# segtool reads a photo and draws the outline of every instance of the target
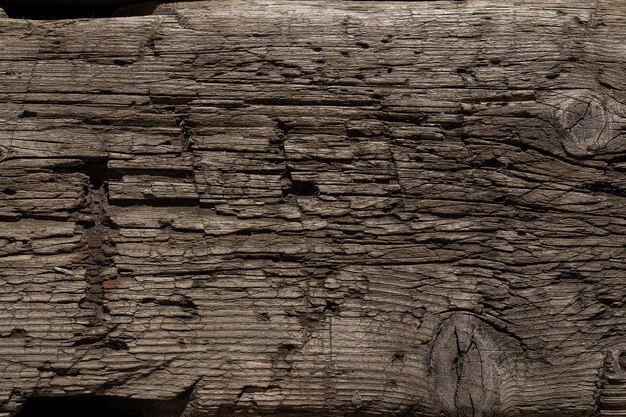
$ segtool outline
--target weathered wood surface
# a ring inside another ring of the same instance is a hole
[[[34,21],[0,18],[0,416],[10,415],[29,397],[92,394],[152,399],[190,396],[185,415],[273,414],[463,416],[626,416],[626,77],[626,4],[622,1],[494,1],[387,3],[279,1],[217,1],[160,5],[151,16],[88,20]]]

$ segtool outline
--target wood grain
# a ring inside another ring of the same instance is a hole
[[[164,400],[190,395],[184,416],[276,415],[487,416],[626,416],[626,77],[626,5],[621,1],[451,1],[422,2],[214,1],[158,5],[148,16],[48,21],[0,18],[0,416],[10,416],[30,397],[94,394]]]

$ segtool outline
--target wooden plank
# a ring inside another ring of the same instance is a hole
[[[626,416],[626,94],[626,6],[619,0],[585,2],[520,0],[513,5],[496,1],[352,2],[265,0],[217,1],[159,4],[150,15],[119,18],[35,21],[0,17],[0,398],[0,416],[10,416],[32,397],[96,395],[176,402],[171,409],[189,416],[233,415]]]

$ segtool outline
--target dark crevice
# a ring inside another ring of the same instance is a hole
[[[193,311],[197,311],[197,306],[190,297],[186,296],[177,296],[170,299],[156,299],[154,302],[155,304],[167,306],[176,306],[180,307],[184,309],[188,309]]]
[[[70,346],[74,347],[98,344],[102,342],[106,339],[107,334],[97,334],[79,338]],[[78,336],[81,334],[78,334],[74,336]]]
[[[46,415],[55,415],[67,417],[174,417],[181,416],[189,400],[191,392],[185,392],[177,398],[169,400],[161,400],[126,398],[114,396],[91,395],[49,397],[38,397],[28,398],[21,409],[14,417],[40,417]]]
[[[291,187],[285,192],[286,195],[307,196],[314,196],[318,194],[317,187],[314,182],[293,180],[291,183]]]
[[[233,233],[234,235],[245,236],[251,236],[253,235],[253,231],[250,229],[242,229],[244,230],[240,230]]]
[[[585,282],[583,275],[576,271],[565,271],[558,273],[553,280],[555,282]]]
[[[289,343],[284,343],[279,346],[279,351],[292,351],[296,349],[296,345]]]
[[[330,106],[345,107],[372,106],[378,104],[372,100],[364,99],[326,99],[322,98],[318,99],[314,99],[292,96],[288,97],[256,97],[245,99],[243,103],[248,104],[274,106],[301,106],[305,107],[316,106]]]
[[[156,169],[152,167],[134,167],[126,168],[128,167],[114,169],[108,168],[108,176],[110,180],[121,181],[125,175],[134,175],[175,178],[180,179],[193,180],[194,177],[192,168],[182,165],[180,166],[169,167]]]
[[[108,339],[104,342],[103,347],[108,348],[115,351],[125,351],[129,350],[129,348],[126,342],[120,339],[117,339],[112,338]]]
[[[28,336],[28,333],[22,328],[13,328],[7,337],[12,338],[23,338]]]
[[[626,189],[623,189],[618,186],[607,181],[594,181],[585,184],[584,187],[585,189],[594,193],[601,193],[613,195],[618,197],[622,197],[626,196]]]
[[[0,8],[4,9],[9,18],[18,19],[45,20],[90,19],[135,16],[145,16],[152,15],[156,7],[160,4],[171,2],[169,0],[153,1],[131,0],[96,0],[81,3],[69,0],[33,0],[29,1],[19,0],[0,0]]]
[[[195,95],[183,96],[185,95],[150,95],[150,103],[153,105],[166,105],[170,106],[174,105],[188,105],[197,98]],[[184,115],[179,118],[178,124],[182,120],[188,118],[188,115]]]
[[[184,153],[190,151],[191,147],[191,138],[192,134],[189,126],[186,124],[188,120],[189,116],[187,115],[182,115],[177,118],[176,124],[180,130],[179,138],[181,142],[181,152]]]
[[[171,298],[163,299],[162,298],[158,299],[153,297],[147,297],[140,300],[141,303],[151,303],[156,305],[165,306],[171,306],[180,308],[184,314],[182,316],[183,318],[192,319],[197,318],[199,315],[197,306],[190,297],[183,295],[175,294]],[[180,315],[176,315],[177,317],[181,317]],[[119,342],[119,339],[115,340]]]
[[[57,166],[53,167],[53,171],[57,173],[81,173],[89,177],[89,185],[92,190],[98,190],[102,188],[108,180],[107,161],[106,159],[96,159],[92,160],[88,160],[62,166]]]
[[[334,312],[338,312],[340,311],[340,307],[338,303],[334,301],[330,300],[326,300],[326,303],[324,307],[323,312],[328,312],[326,311]]]
[[[84,343],[88,344],[92,335],[90,329],[103,325],[106,312],[104,301],[104,282],[117,279],[117,273],[112,256],[114,252],[114,245],[110,240],[109,233],[112,228],[112,223],[107,213],[109,172],[107,167],[108,163],[107,158],[85,158],[84,160],[74,161],[53,167],[53,172],[60,174],[82,174],[89,179],[83,183],[84,193],[81,223],[84,228],[82,232],[82,247],[76,262],[85,268],[84,277],[87,285],[84,295],[79,302],[79,307],[88,318],[87,330],[81,338]]]
[[[18,116],[18,118],[26,118],[37,117],[38,114],[36,112],[27,110],[23,110]]]
[[[285,179],[285,184],[282,195],[285,197],[290,195],[299,196],[315,196],[319,195],[319,191],[317,186],[315,182],[311,181],[295,180],[292,178],[291,171],[288,169],[283,176],[284,181]]]
[[[125,351],[129,349],[127,343],[123,340],[119,338],[115,338],[109,337],[108,332],[106,333],[96,334],[88,336],[82,337],[74,342],[71,346],[73,347],[86,346],[97,346],[100,348],[107,348],[116,351]],[[80,337],[80,334],[75,335]]]
[[[500,168],[505,166],[505,164],[501,162],[496,158],[491,158],[481,162],[480,166],[488,168]]]
[[[109,202],[109,205],[123,207],[143,206],[158,207],[196,207],[201,206],[198,198],[155,198],[133,199],[130,198],[126,199],[116,199]]]
[[[135,61],[132,59],[114,59],[113,62],[114,65],[124,67],[133,64]]]

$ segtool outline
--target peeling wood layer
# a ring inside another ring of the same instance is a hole
[[[626,416],[626,99],[626,8],[623,2],[606,0],[592,3],[517,1],[515,6],[488,1],[394,2],[216,1],[157,5],[149,16],[89,20],[33,21],[0,17],[0,385],[0,416],[12,416],[30,398],[85,395],[172,402],[189,416],[269,415],[494,416]]]

